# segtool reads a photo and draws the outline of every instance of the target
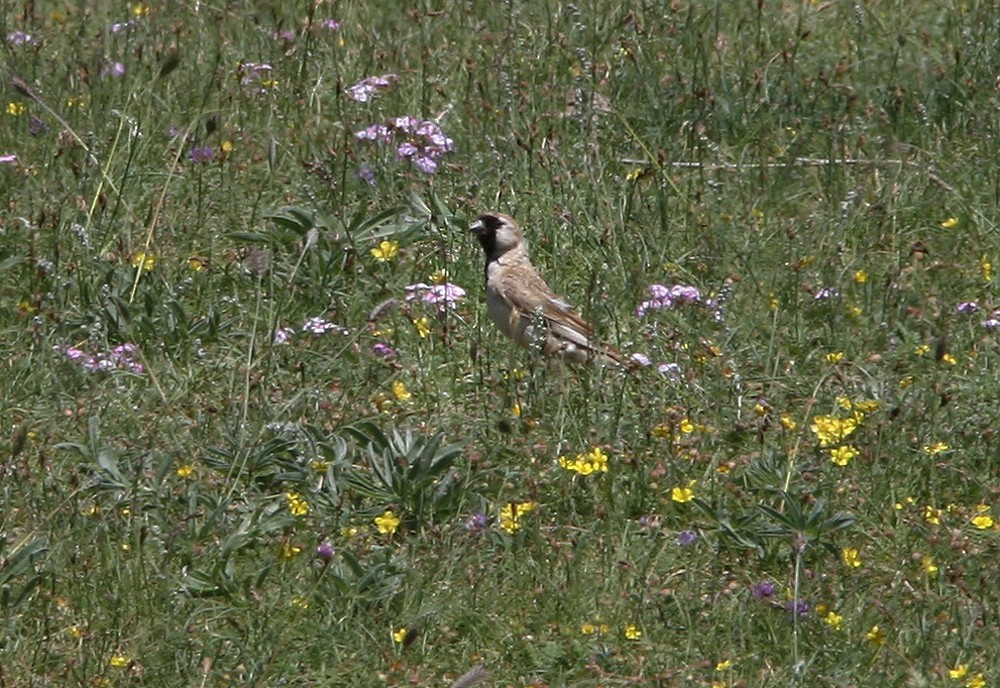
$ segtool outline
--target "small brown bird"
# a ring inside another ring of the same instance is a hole
[[[485,253],[486,301],[489,315],[504,334],[526,349],[539,350],[546,356],[557,356],[573,362],[622,363],[622,352],[598,341],[592,327],[565,301],[556,295],[536,271],[530,260],[522,231],[513,219],[502,213],[485,213],[469,226],[470,231],[475,234]]]

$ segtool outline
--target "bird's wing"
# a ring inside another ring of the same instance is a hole
[[[566,301],[558,297],[538,274],[533,270],[518,269],[509,271],[499,286],[501,295],[521,318],[531,319],[540,316],[545,320],[549,334],[587,348],[592,348],[594,332],[591,327]]]

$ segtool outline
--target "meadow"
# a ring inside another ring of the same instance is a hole
[[[986,688],[1000,681],[1000,440],[1000,234],[1000,7],[993,1],[603,2],[129,2],[4,2],[1,13],[0,182],[7,200],[0,218],[0,688],[36,686],[692,686],[928,686]],[[538,271],[632,361],[628,367],[554,365],[504,339],[484,311],[482,252],[466,228],[483,211],[509,212],[525,229]]]

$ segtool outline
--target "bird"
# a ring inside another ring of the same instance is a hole
[[[594,330],[564,299],[556,295],[532,265],[522,230],[510,216],[496,211],[481,214],[470,226],[468,230],[476,236],[485,253],[485,295],[488,314],[502,333],[524,348],[574,363],[595,362],[603,364],[622,364],[622,353],[613,347],[598,340]]]

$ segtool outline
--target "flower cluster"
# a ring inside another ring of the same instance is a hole
[[[522,525],[521,517],[535,509],[538,504],[530,502],[509,503],[500,508],[499,527],[506,532],[511,534],[517,531]]]
[[[434,174],[437,170],[439,161],[445,153],[451,152],[454,148],[454,141],[445,135],[439,124],[428,120],[420,120],[411,116],[402,116],[389,119],[385,124],[375,124],[355,133],[357,140],[366,140],[388,145],[395,145],[398,158],[410,160],[419,170],[427,174]]]
[[[368,77],[347,88],[345,92],[349,99],[359,102],[368,102],[377,96],[381,90],[388,89],[394,84],[399,82],[400,78],[397,74],[389,74],[380,76]]]
[[[982,328],[993,330],[1000,329],[1000,308],[991,311],[989,315],[981,324]],[[978,312],[982,309],[976,301],[966,301],[958,304],[955,308],[956,312],[960,314],[973,314]]]
[[[137,374],[144,374],[144,368],[142,364],[135,360],[134,356],[138,350],[135,344],[126,343],[115,347],[109,352],[99,352],[95,355],[91,355],[76,347],[68,347],[57,345],[52,348],[56,351],[62,353],[70,360],[76,363],[89,372],[107,372],[115,370],[123,370]]]
[[[301,331],[319,336],[331,332],[344,335],[349,334],[349,330],[318,316],[315,316],[308,319],[301,327]],[[273,344],[285,344],[296,333],[295,329],[288,327],[283,327],[275,330],[273,337]]]
[[[435,305],[440,313],[444,313],[449,308],[454,308],[457,303],[466,296],[466,290],[448,281],[443,283],[430,285],[423,283],[412,284],[405,287],[407,302],[418,297],[426,303]]]
[[[289,510],[293,516],[299,517],[307,515],[310,510],[308,502],[296,492],[287,492],[285,495]]]
[[[593,473],[604,472],[608,472],[608,457],[598,446],[587,452],[579,454],[573,459],[569,459],[564,456],[559,457],[558,462],[561,467],[567,470],[583,475],[589,475]]]
[[[10,46],[18,46],[33,43],[33,36],[22,31],[15,31],[7,34],[7,41]]]
[[[649,310],[672,309],[686,303],[703,303],[701,293],[696,287],[685,285],[676,285],[669,287],[659,284],[652,284],[647,288],[651,298],[641,303],[636,311],[637,317],[644,317]]]

